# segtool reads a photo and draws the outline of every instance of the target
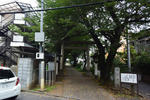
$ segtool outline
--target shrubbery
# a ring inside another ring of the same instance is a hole
[[[139,66],[140,71],[141,69],[142,74],[146,75],[150,75],[150,54],[145,52],[141,53],[141,56],[139,58],[138,65],[136,66]]]
[[[93,65],[91,68],[90,66],[90,72],[91,70],[92,75],[95,75],[95,67]]]
[[[133,47],[131,45],[131,61],[132,71],[136,72],[140,72],[145,75],[150,75],[150,54],[147,52],[137,53]],[[119,67],[121,68],[121,72],[124,72],[129,70],[127,64],[127,53],[117,53],[117,54],[114,60],[113,65],[115,67]]]

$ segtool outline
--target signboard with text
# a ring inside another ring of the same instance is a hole
[[[121,78],[120,83],[121,81],[120,93],[122,90],[122,84],[130,84],[131,86],[131,94],[134,95],[135,93],[134,85],[135,86],[137,87],[136,92],[137,90],[137,96],[139,96],[138,82],[138,74],[132,73],[121,73],[120,77],[121,75]]]
[[[126,83],[137,84],[137,74],[127,73],[121,73],[121,81],[122,83]]]
[[[53,71],[55,70],[55,63],[53,62],[48,62],[48,70]]]

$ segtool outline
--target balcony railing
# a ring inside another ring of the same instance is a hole
[[[3,16],[3,20],[1,17],[0,26],[2,29],[3,27],[9,25],[12,21],[13,23],[14,18],[14,14],[10,15],[8,14],[7,16],[6,14],[4,18]]]

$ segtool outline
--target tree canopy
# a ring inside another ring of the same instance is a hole
[[[120,37],[131,31],[133,33],[135,29],[140,28],[143,26],[149,27],[150,17],[149,10],[150,12],[150,5],[149,0],[124,0],[120,1],[116,0],[112,0],[112,2],[108,2],[103,4],[80,7],[65,9],[46,11],[44,21],[46,35],[49,40],[57,50],[61,46],[57,45],[58,41],[65,40],[74,40],[78,39],[87,40],[91,38],[94,40],[98,49],[99,56],[98,59],[99,64],[99,68],[101,71],[101,82],[102,82],[106,83],[110,78],[110,73],[112,66],[113,61],[117,51],[121,44],[120,41]],[[62,7],[72,5],[77,5],[81,4],[97,2],[103,1],[105,0],[45,0],[45,3],[47,7],[55,8],[56,7]],[[107,52],[108,54],[107,58],[104,57]]]

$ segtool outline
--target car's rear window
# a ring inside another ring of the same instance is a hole
[[[0,70],[0,79],[10,78],[15,77],[13,73],[12,74],[11,70]]]

